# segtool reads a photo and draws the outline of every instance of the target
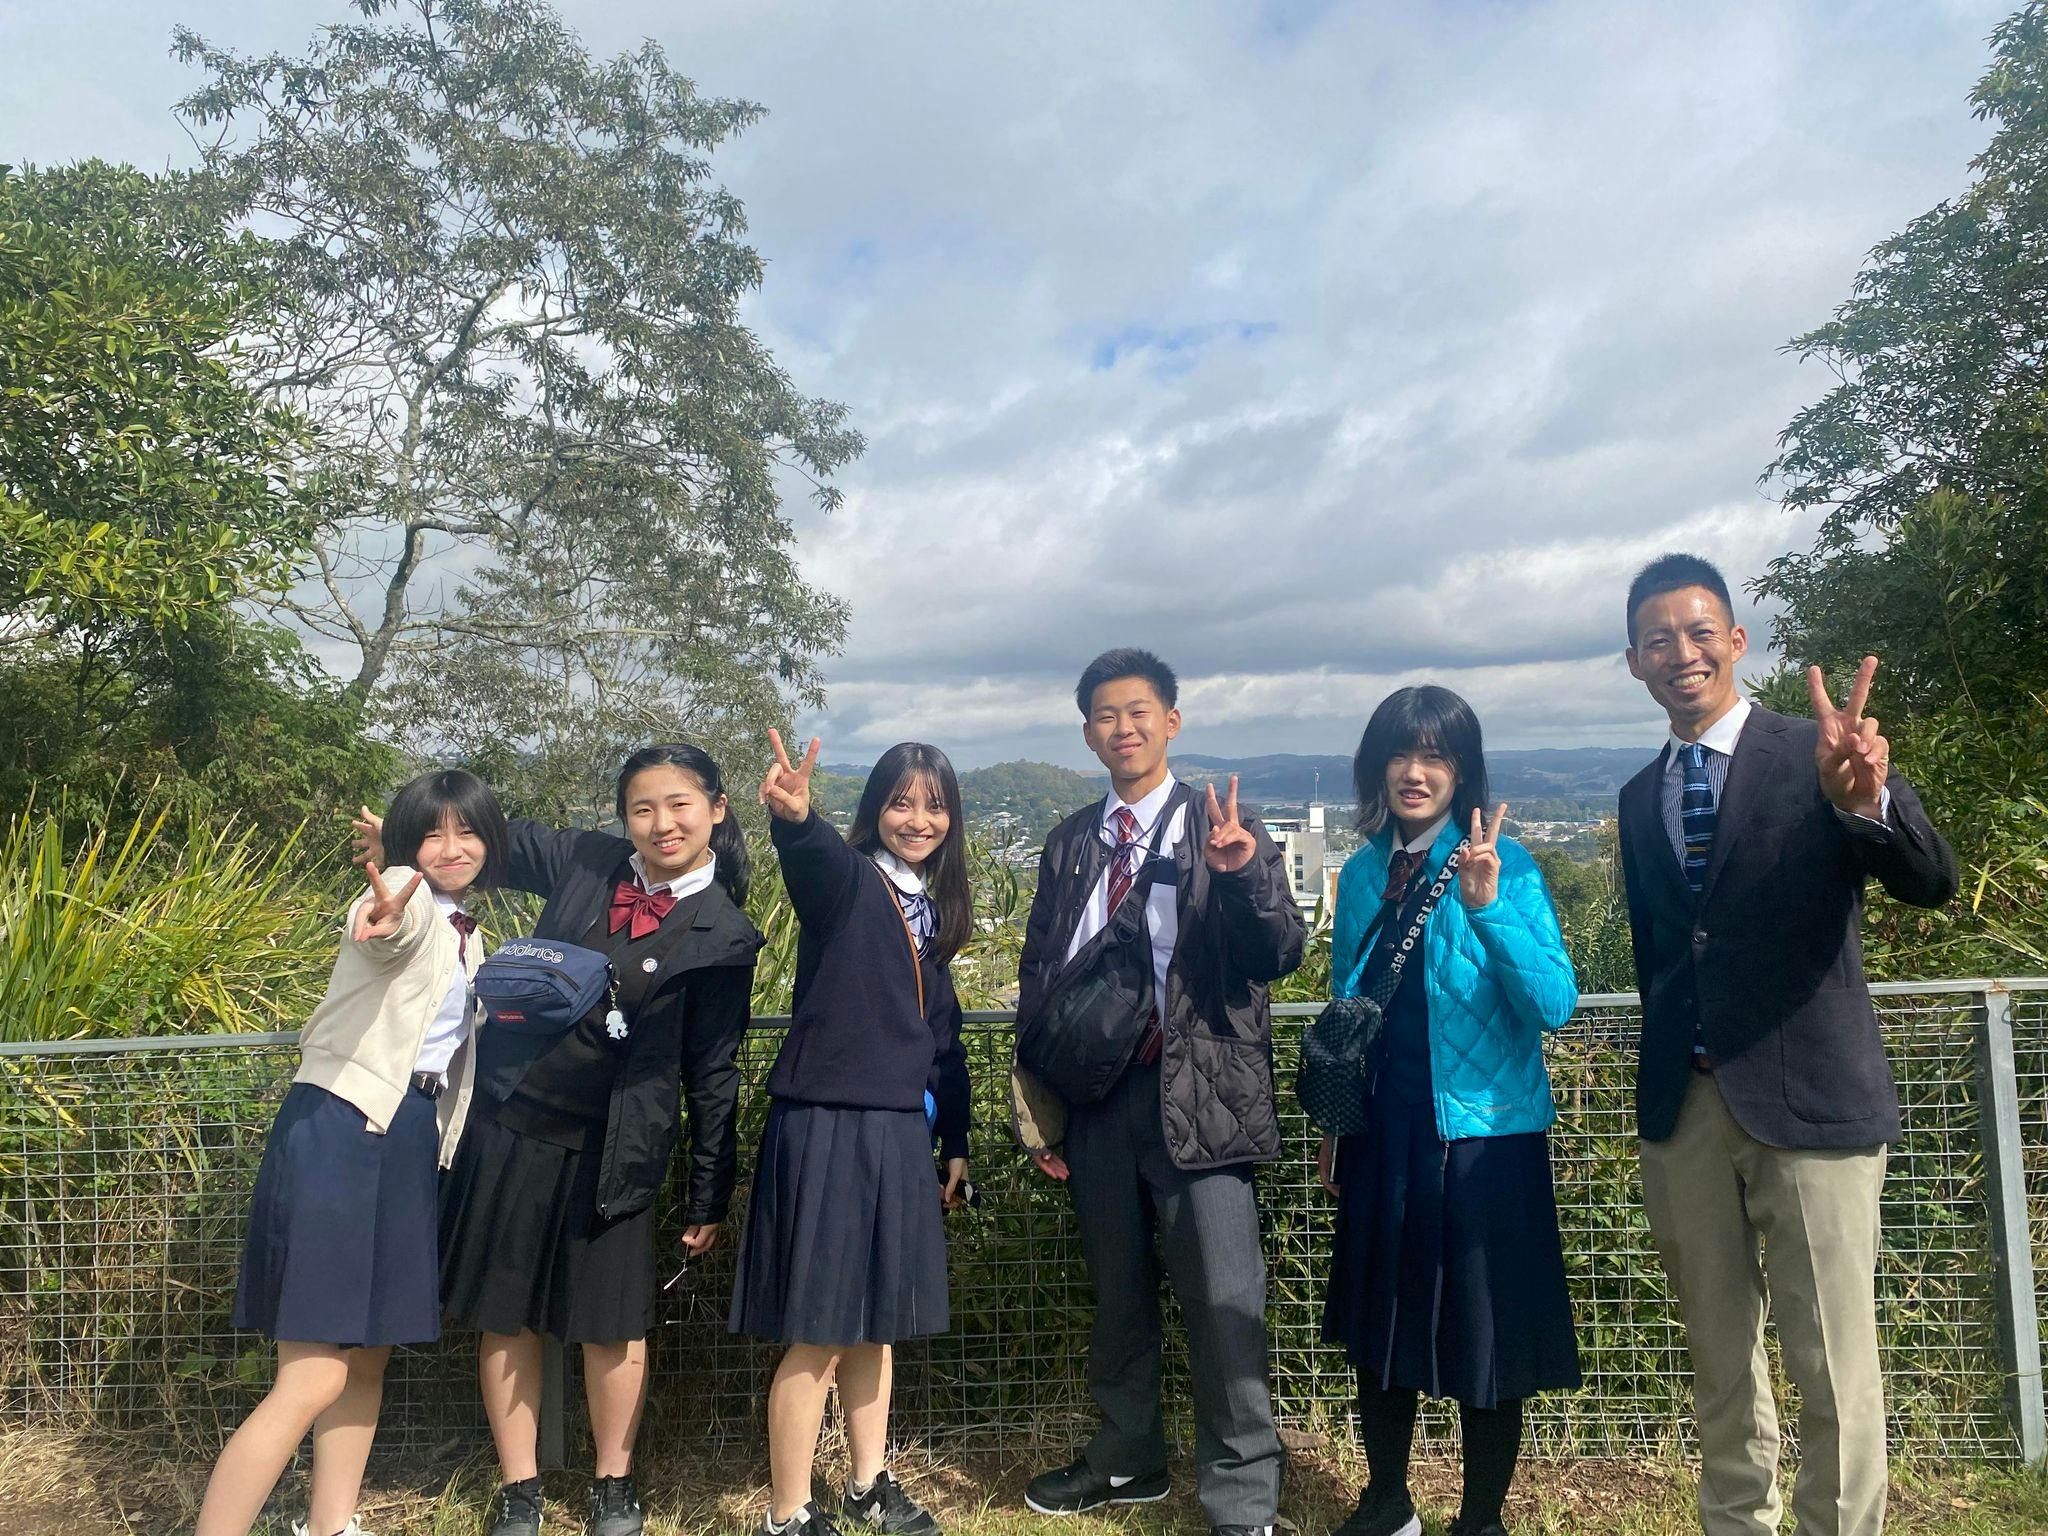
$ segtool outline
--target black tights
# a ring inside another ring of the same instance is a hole
[[[1460,1525],[1477,1529],[1499,1520],[1518,1459],[1523,1426],[1523,1399],[1508,1399],[1489,1409],[1459,1403],[1464,1458]],[[1360,1430],[1373,1488],[1406,1490],[1420,1394],[1411,1390],[1387,1389],[1361,1384],[1359,1399]]]

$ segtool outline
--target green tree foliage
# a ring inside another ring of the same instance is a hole
[[[739,200],[711,179],[710,152],[761,116],[754,104],[701,96],[652,43],[610,60],[593,59],[541,0],[354,0],[362,21],[324,29],[305,57],[244,57],[180,29],[176,50],[210,77],[181,110],[212,142],[205,158],[234,212],[280,238],[277,271],[292,302],[272,328],[247,343],[265,390],[320,422],[334,472],[357,490],[318,530],[318,597],[295,605],[302,621],[355,651],[354,691],[384,700],[473,761],[504,742],[546,782],[594,804],[623,745],[682,734],[758,762],[757,726],[821,696],[815,658],[839,644],[845,609],[800,579],[780,490],[804,482],[826,508],[837,503],[828,477],[862,448],[837,405],[801,396],[738,314],[763,272]]]
[[[1976,115],[1996,126],[1968,188],[1875,249],[1833,320],[1792,343],[1799,356],[1821,362],[1839,382],[1789,423],[1771,470],[1789,507],[1825,513],[1814,548],[1776,560],[1755,589],[1783,604],[1774,637],[1788,659],[1844,676],[1867,651],[1883,658],[1873,704],[1895,741],[1895,761],[1922,791],[1967,864],[1963,909],[1935,919],[1882,906],[1873,943],[1877,964],[1899,975],[2048,964],[2048,724],[2048,331],[2048,5],[2034,0],[1996,29],[1992,64],[1971,95]],[[1765,684],[1766,699],[1803,712],[1804,684],[1791,671]]]
[[[230,233],[199,182],[89,162],[53,169],[0,172],[0,759],[0,805],[58,800],[73,832],[131,814],[152,784],[193,809],[244,813],[275,829],[389,778],[396,755],[363,739],[360,712],[314,669],[291,636],[238,614],[236,600],[277,592],[289,581],[315,517],[318,486],[299,472],[312,441],[302,419],[253,395],[241,373],[236,337],[261,318],[268,288],[262,241]]]
[[[312,511],[293,470],[306,441],[303,423],[286,410],[257,403],[232,365],[234,336],[260,291],[260,241],[227,233],[188,177],[152,178],[132,169],[90,161],[54,169],[0,169],[0,603],[16,639],[30,633],[110,639],[131,629],[173,626],[230,598],[282,584],[301,549]]]

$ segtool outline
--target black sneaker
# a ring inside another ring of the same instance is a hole
[[[1024,1499],[1031,1509],[1041,1514],[1060,1515],[1084,1512],[1109,1504],[1149,1503],[1165,1498],[1170,1490],[1166,1468],[1133,1477],[1114,1477],[1094,1472],[1083,1455],[1067,1466],[1040,1474],[1028,1483]]]
[[[1360,1494],[1355,1512],[1332,1532],[1330,1536],[1421,1536],[1422,1525],[1406,1488],[1385,1490],[1369,1487]]]
[[[642,1536],[643,1518],[632,1476],[628,1475],[594,1478],[590,1490],[587,1536]]]
[[[839,1520],[842,1525],[888,1533],[892,1536],[941,1536],[941,1528],[930,1514],[911,1499],[889,1472],[883,1470],[865,1493],[857,1495],[849,1481],[839,1513]]]
[[[487,1536],[539,1536],[543,1522],[541,1479],[536,1477],[502,1485],[494,1497]]]
[[[788,1522],[778,1526],[773,1522],[772,1513],[764,1515],[759,1536],[825,1536],[840,1536],[839,1526],[817,1501],[812,1500],[790,1518]]]

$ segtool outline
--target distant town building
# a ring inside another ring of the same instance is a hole
[[[1282,853],[1292,894],[1304,914],[1313,914],[1319,905],[1327,903],[1330,895],[1329,876],[1326,872],[1328,844],[1324,805],[1311,803],[1300,817],[1268,817],[1264,824]]]

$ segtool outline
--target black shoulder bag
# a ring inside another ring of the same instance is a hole
[[[1174,860],[1159,853],[1164,831],[1185,800],[1184,789],[1170,799],[1156,818],[1143,861],[1124,899],[1102,932],[1094,937],[1056,981],[1048,998],[1018,1034],[1016,1051],[1019,1062],[1071,1106],[1101,1102],[1127,1066],[1158,1003],[1146,909],[1148,890],[1161,879],[1178,878]]]
[[[1296,1097],[1310,1120],[1325,1134],[1339,1137],[1366,1130],[1379,1040],[1383,1029],[1385,1008],[1397,990],[1405,962],[1424,931],[1428,917],[1452,881],[1467,844],[1461,840],[1437,875],[1387,968],[1368,996],[1355,995],[1375,949],[1376,936],[1397,905],[1389,901],[1362,940],[1359,962],[1350,982],[1351,996],[1333,999],[1310,1024],[1301,1043],[1295,1085]]]

